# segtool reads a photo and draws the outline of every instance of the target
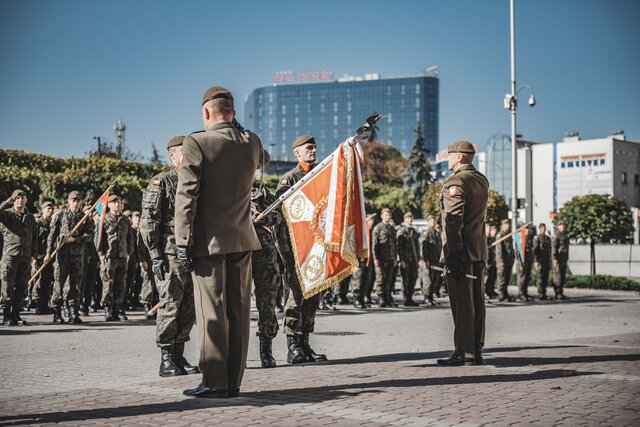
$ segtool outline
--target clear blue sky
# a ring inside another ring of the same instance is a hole
[[[127,124],[127,146],[149,157],[151,141],[161,148],[173,136],[202,128],[199,102],[206,87],[222,84],[236,95],[238,118],[244,118],[243,100],[254,88],[271,84],[274,72],[282,70],[305,71],[330,70],[336,75],[378,72],[384,77],[413,75],[435,64],[441,69],[440,147],[463,137],[483,146],[492,134],[510,132],[510,118],[501,101],[510,88],[509,47],[509,0],[355,1],[273,1],[27,0],[0,0],[0,147],[64,156],[81,156],[92,147],[94,135],[115,139],[112,126],[120,118]],[[533,110],[526,106],[527,93],[522,92],[517,129],[530,140],[560,141],[566,131],[578,130],[583,138],[605,137],[613,129],[624,129],[629,140],[640,140],[640,39],[637,28],[640,21],[640,0],[516,0],[518,85],[532,85],[539,103]]]

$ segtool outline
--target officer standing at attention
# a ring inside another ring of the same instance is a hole
[[[314,329],[316,313],[320,304],[321,294],[316,294],[305,300],[296,272],[294,256],[286,221],[283,220],[276,228],[276,239],[279,252],[284,264],[285,280],[289,288],[289,295],[285,304],[284,319],[284,331],[287,337],[287,345],[288,349],[287,362],[294,364],[327,360],[326,355],[317,353],[311,348],[309,341],[310,334]],[[314,137],[310,135],[301,135],[292,144],[293,152],[298,162],[296,167],[284,174],[277,187],[275,197],[279,197],[307,174],[314,167],[316,160],[316,143]]]
[[[56,248],[60,248],[56,256],[54,267],[54,283],[50,306],[54,312],[53,322],[65,323],[60,313],[64,301],[69,307],[69,323],[83,323],[79,316],[79,309],[81,301],[80,290],[82,286],[86,242],[91,241],[93,236],[93,228],[91,222],[86,221],[71,235],[72,230],[84,216],[82,212],[82,197],[78,191],[71,191],[68,196],[68,202],[67,207],[57,212],[52,219],[47,245],[47,253],[44,262],[49,260]]]
[[[432,214],[427,217],[428,228],[424,231],[424,235],[421,244],[421,261],[424,267],[423,280],[423,286],[424,304],[431,306],[435,306],[434,294],[438,294],[441,278],[441,272],[430,268],[433,266],[439,266],[439,262],[441,254],[442,246],[440,233],[436,229],[436,219]]]
[[[404,306],[419,306],[412,299],[418,275],[419,247],[419,238],[418,233],[412,225],[413,221],[413,215],[410,211],[404,214],[404,223],[397,232],[398,255],[404,291]]]
[[[378,301],[379,307],[388,307],[397,305],[393,300],[392,292],[395,284],[395,268],[397,264],[397,242],[395,229],[392,223],[391,216],[391,211],[387,208],[383,208],[380,213],[382,221],[375,226],[372,235],[373,257],[375,269],[376,281],[376,292],[378,295]]]
[[[105,217],[100,244],[97,249],[101,264],[102,294],[102,304],[105,311],[105,321],[111,321],[128,320],[123,305],[126,288],[126,278],[128,257],[133,243],[130,231],[130,222],[122,213],[122,202],[119,196],[112,194],[107,201],[109,210]],[[96,230],[96,239],[99,234],[101,230]]]
[[[566,282],[566,274],[569,255],[569,239],[566,233],[566,224],[564,220],[560,220],[557,224],[557,230],[552,239],[551,245],[554,271],[554,286],[555,298],[564,300],[568,298],[564,294],[563,289]]]
[[[515,254],[514,253],[513,238],[510,236],[503,240],[495,246],[496,250],[497,283],[499,294],[499,302],[507,301],[510,302],[514,299],[508,295],[508,288],[511,278]],[[501,222],[501,230],[496,236],[496,241],[509,234],[511,226],[510,220],[504,218]]]
[[[35,258],[38,242],[37,226],[35,218],[26,208],[28,200],[26,192],[16,188],[10,198],[0,205],[0,225],[2,225],[3,239],[3,249],[0,261],[0,279],[2,283],[0,303],[3,309],[3,324],[10,326],[25,325],[28,323],[20,318],[20,314],[27,290],[27,285],[31,269],[31,265],[35,265]]]
[[[53,264],[49,263],[42,271],[32,285],[33,287],[31,294],[33,302],[35,306],[35,314],[51,314],[48,308],[49,300],[51,295],[53,279]],[[54,208],[52,201],[45,201],[42,205],[42,216],[37,220],[38,232],[38,248],[36,256],[36,270],[42,266],[47,252],[47,244]]]
[[[255,170],[270,161],[257,135],[249,131],[242,131],[233,122],[235,118],[234,100],[232,94],[223,87],[215,86],[206,91],[202,100],[202,117],[205,129],[184,138],[178,173],[178,183],[175,205],[175,233],[177,257],[187,271],[192,271],[197,322],[201,344],[199,367],[202,374],[202,381],[197,387],[183,391],[186,396],[220,398],[238,397],[246,364],[250,327],[251,297],[251,252],[261,248],[251,218],[250,197]]]
[[[485,310],[483,274],[487,255],[487,248],[484,227],[488,198],[489,183],[486,177],[475,169],[472,162],[475,151],[471,143],[467,141],[459,141],[448,146],[448,165],[453,174],[444,183],[440,198],[443,229],[443,245],[444,263],[448,271],[446,277],[454,323],[454,351],[449,358],[438,360],[438,364],[446,366],[469,365],[482,364],[481,352],[484,344],[485,328]],[[473,275],[475,279],[469,278],[465,275]]]
[[[276,315],[276,300],[281,277],[278,268],[278,254],[272,231],[273,227],[281,221],[280,211],[275,210],[260,220],[255,219],[253,224],[262,248],[252,253],[252,271],[256,306],[258,313],[258,331],[261,366],[265,368],[276,367],[276,362],[272,354],[272,341],[278,330],[278,321]],[[252,218],[267,208],[276,200],[268,189],[263,183],[254,182],[251,195]]]
[[[368,309],[365,299],[369,290],[369,285],[371,282],[371,278],[373,271],[372,237],[373,226],[376,214],[370,214],[366,216],[366,227],[368,238],[368,257],[359,260],[359,268],[353,273],[350,286],[354,300],[353,304],[356,309]]]
[[[175,237],[175,204],[178,181],[178,170],[184,136],[176,136],[169,141],[167,148],[172,167],[153,177],[143,195],[139,234],[142,240],[139,244],[144,247],[144,251],[148,249],[160,299],[156,323],[156,343],[161,351],[161,363],[159,369],[159,376],[164,377],[200,373],[199,369],[189,364],[184,355],[185,342],[190,341],[190,334],[195,321],[195,312],[192,276],[177,259]],[[146,275],[146,269],[143,268],[142,274]]]
[[[534,265],[537,272],[537,290],[540,300],[549,300],[546,291],[551,262],[551,239],[546,233],[546,227],[545,223],[540,223],[538,229],[538,233],[534,238]]]

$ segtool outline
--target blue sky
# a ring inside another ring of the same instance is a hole
[[[127,146],[149,157],[152,140],[160,148],[172,137],[202,128],[199,100],[207,86],[224,85],[236,96],[238,117],[244,118],[243,100],[254,88],[270,84],[275,71],[333,71],[336,77],[377,72],[383,77],[414,75],[435,64],[440,68],[440,147],[463,137],[483,146],[491,135],[510,132],[510,118],[501,101],[510,88],[509,0],[351,1],[277,1],[23,0],[0,0],[0,148],[46,153],[64,157],[81,156],[92,147],[94,135],[114,140],[113,124],[120,118],[127,124]],[[624,129],[629,140],[640,140],[640,41],[636,28],[640,19],[639,0],[516,0],[517,84],[533,86],[539,104],[532,110],[525,105],[527,94],[522,91],[517,130],[533,141],[560,141],[567,131],[578,130],[583,138],[603,137],[615,129]]]

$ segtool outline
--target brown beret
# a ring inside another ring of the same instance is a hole
[[[381,214],[388,213],[392,214],[391,213],[391,210],[388,208],[384,208],[381,210]]]
[[[430,219],[435,219],[435,216],[433,215],[428,215],[426,219],[428,220],[426,221],[432,220]]]
[[[413,217],[413,216],[412,212],[408,211],[410,212],[406,212],[403,217],[404,218],[408,217],[409,216]]]
[[[75,191],[71,191],[68,196],[68,200],[74,199],[81,200],[82,200],[81,192],[73,190]]]
[[[213,86],[208,89],[204,94],[202,100],[202,105],[203,105],[210,100],[217,98],[224,98],[228,99],[233,100],[233,97],[230,91],[223,87],[219,86]]]
[[[462,140],[464,141],[459,141],[452,143],[454,144],[449,145],[448,150],[449,153],[462,153],[475,154],[475,150],[473,146],[470,142],[466,141]]]
[[[42,203],[42,209],[43,209],[49,206],[54,207],[53,203],[50,201],[46,201]]]
[[[292,148],[294,148],[310,143],[315,145],[316,143],[314,137],[310,135],[302,135],[297,138],[292,144]]]
[[[175,136],[169,141],[167,145],[167,149],[178,146],[182,146],[185,136]]]
[[[114,194],[112,194],[111,196],[110,194],[108,201],[109,203],[120,200],[119,196]]]
[[[14,190],[11,197],[14,198],[18,197],[19,196],[24,196],[26,197],[27,195],[25,191],[20,189],[15,189],[17,190]]]
[[[566,222],[563,220],[559,220],[557,223],[558,226],[561,225],[561,224],[566,226]]]

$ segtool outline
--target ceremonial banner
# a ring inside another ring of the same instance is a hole
[[[526,249],[526,245],[527,227],[523,226],[514,233],[514,238],[515,244],[520,261],[524,263]]]
[[[359,259],[368,257],[368,235],[366,231],[364,200],[360,164],[362,155],[357,144],[352,145],[345,141],[334,151],[332,162],[328,163],[307,182],[282,203],[282,209],[289,231],[297,274],[305,299],[310,297],[330,287],[337,282],[350,275],[359,264]]]
[[[101,197],[95,205],[95,210],[99,213],[100,217],[96,226],[99,230],[96,244],[96,247],[100,247],[101,240],[102,236],[104,221],[106,213],[109,196],[109,191],[107,190]]]

